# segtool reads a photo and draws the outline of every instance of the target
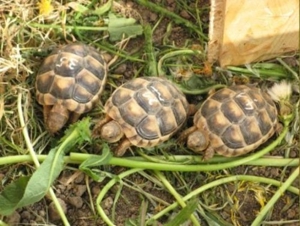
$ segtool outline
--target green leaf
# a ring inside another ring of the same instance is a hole
[[[105,178],[107,177],[107,174],[106,174],[101,171],[97,170],[93,170],[92,167],[99,167],[99,166],[108,164],[113,156],[107,144],[105,142],[103,145],[102,155],[95,155],[91,156],[83,162],[82,163],[79,167],[79,169],[86,173],[89,176],[94,180],[98,182],[100,182]]]
[[[84,142],[91,142],[91,132],[89,128],[90,128],[90,118],[88,117],[69,126],[69,127],[65,132],[65,134],[58,143],[62,145],[60,145],[58,151],[64,151],[66,155],[71,149],[74,145],[78,143],[79,145],[83,143]]]
[[[148,74],[151,76],[156,76],[161,75],[158,73],[157,66],[157,61],[155,55],[154,46],[153,44],[152,29],[150,25],[145,25],[144,27],[145,43],[145,47],[146,51],[145,51],[147,58],[146,63],[147,61],[148,67]]]
[[[92,13],[100,16],[101,15],[102,15],[111,9],[113,1],[111,0],[109,0],[109,1],[102,5],[100,5],[102,6],[96,9],[97,10],[92,11]]]
[[[167,226],[180,225],[187,221],[190,217],[190,216],[196,209],[198,204],[198,200],[196,199],[191,200],[193,201],[188,202],[186,206],[170,221],[166,224],[164,225]]]
[[[14,182],[5,188],[2,194],[1,192],[0,199],[1,206],[0,209],[0,214],[8,215],[14,212],[18,208],[32,204],[42,199],[48,191],[50,187],[53,182],[59,175],[63,168],[64,162],[63,158],[65,153],[61,152],[57,152],[57,148],[53,148],[50,152],[45,160],[40,166],[32,175],[31,177],[23,177]],[[9,197],[5,203],[7,205],[2,205],[2,199],[6,198]]]
[[[114,15],[114,14],[111,13],[109,14],[108,31],[110,35],[110,40],[113,41],[117,41],[122,39],[124,34],[127,36],[125,37],[137,37],[135,36],[140,35],[143,33],[143,29],[141,25],[137,25],[135,24],[136,20],[132,18],[119,18]]]
[[[25,189],[30,177],[22,177],[7,186],[6,187],[3,191],[0,196],[0,214],[3,215],[9,215],[13,213],[16,208],[15,208],[18,204],[24,193]]]
[[[58,146],[52,149],[44,161],[37,170],[33,173],[31,177],[23,177],[14,182],[7,186],[4,190],[0,195],[0,214],[4,215],[8,215],[14,212],[18,208],[32,204],[42,199],[48,191],[50,187],[53,183],[55,179],[59,176],[64,167],[64,158],[65,154],[69,152],[75,145],[84,141],[90,141],[90,132],[89,127],[91,119],[87,118],[70,126],[70,128],[66,132],[64,136],[60,141]]]
[[[85,6],[76,2],[70,2],[65,6],[67,6],[71,8],[76,12],[83,13],[88,11],[89,10],[88,7]]]
[[[33,174],[30,179],[27,185],[23,196],[19,203],[18,203],[17,207],[22,207],[36,202],[42,199],[48,191],[50,187],[53,183],[55,179],[59,176],[64,167],[64,152],[58,152],[55,147],[49,153],[45,160],[40,166]]]

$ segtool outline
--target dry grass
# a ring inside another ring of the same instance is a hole
[[[215,68],[205,61],[205,46],[195,45],[196,41],[201,39],[201,43],[205,43],[203,36],[206,26],[202,24],[198,34],[193,36],[195,40],[184,40],[179,48],[172,39],[172,32],[176,32],[177,26],[185,26],[186,20],[176,26],[172,23],[167,23],[170,34],[167,31],[163,44],[153,47],[156,36],[152,34],[139,37],[130,41],[124,50],[124,40],[110,42],[107,31],[95,31],[95,27],[102,27],[107,15],[87,14],[82,13],[83,7],[87,7],[91,2],[84,0],[70,2],[43,0],[39,4],[33,0],[2,0],[0,12],[0,33],[1,37],[0,50],[0,157],[28,155],[28,138],[37,155],[46,154],[60,137],[51,137],[45,130],[42,114],[42,107],[36,103],[34,84],[35,76],[42,61],[56,45],[76,41],[82,41],[104,50],[112,55],[118,54],[118,60],[112,65],[108,86],[102,97],[104,102],[115,87],[124,81],[143,73],[147,74],[156,71],[148,67],[157,66],[158,58],[167,60],[160,62],[158,70],[167,74],[174,72],[181,77],[175,79],[183,89],[191,90],[193,102],[199,101],[199,87],[206,92],[208,88],[217,84],[227,84],[243,81],[268,84],[278,79],[275,77],[260,77],[252,74],[249,68],[243,67],[226,70]],[[87,177],[82,183],[88,186],[88,194],[85,201],[92,215],[79,217],[91,219],[97,225],[106,225],[99,223],[99,212],[95,203],[102,202],[105,195],[113,197],[115,202],[112,208],[116,218],[123,213],[117,211],[119,202],[126,208],[132,197],[139,197],[130,225],[145,225],[152,216],[153,225],[170,221],[180,214],[183,219],[196,225],[209,225],[215,222],[224,225],[243,225],[239,222],[250,225],[253,218],[267,203],[280,186],[275,180],[286,182],[296,165],[292,163],[280,164],[276,167],[268,167],[259,159],[251,164],[227,169],[219,169],[208,172],[191,172],[172,171],[164,173],[169,165],[182,165],[189,167],[190,162],[205,168],[204,164],[184,148],[171,141],[157,148],[148,156],[133,158],[128,157],[129,160],[145,162],[149,167],[153,162],[166,164],[165,170],[141,170],[137,172],[128,165],[124,168],[110,166],[101,168],[105,173],[104,180],[96,185]],[[270,62],[284,69],[295,85],[294,93],[292,97],[295,113],[284,142],[274,150],[275,155],[287,158],[296,162],[299,157],[299,85],[298,71],[299,63],[299,56],[282,56],[279,61]],[[18,161],[13,164],[0,163],[0,191],[11,182],[23,175],[31,175],[36,168],[29,162]],[[291,193],[285,194],[281,200],[289,200],[270,211],[266,219],[271,221],[279,220],[275,215],[279,213],[282,206],[286,208],[282,222],[298,223],[299,211],[289,218],[286,213],[299,202],[296,197],[298,183],[295,181]],[[117,4],[114,8],[123,15],[138,18],[142,17],[135,9]],[[151,24],[152,32],[164,22],[158,7],[152,9],[158,16],[156,21]],[[127,193],[123,194],[122,189],[112,192],[108,184],[115,185],[121,181],[120,185],[127,189]],[[97,200],[92,190],[99,186],[107,192]],[[101,116],[101,105],[87,115],[96,118]],[[183,1],[177,3],[191,14],[196,12]],[[203,78],[187,83],[190,75],[205,74]],[[129,72],[124,77],[117,71],[125,63]],[[90,145],[83,145],[77,148],[86,153],[94,151]],[[100,9],[104,2],[92,1],[91,9]],[[73,173],[77,171],[76,164],[66,167],[66,171]],[[257,178],[252,176],[258,176],[276,187],[272,189]],[[21,124],[23,118],[29,135],[27,140]],[[41,219],[44,225],[50,225],[47,214]],[[185,208],[189,203],[193,204],[193,199],[197,200],[194,209]],[[164,152],[168,149],[177,156],[173,162],[171,154]],[[0,215],[0,225],[4,225],[5,217]],[[199,54],[190,55],[190,49],[197,50]],[[222,158],[214,160],[228,162],[234,160]],[[255,209],[255,213],[246,213],[249,207]],[[200,17],[190,19],[201,23]],[[241,76],[239,70],[249,71]],[[192,34],[194,28],[187,27]],[[258,72],[264,68],[258,68]],[[195,211],[195,215],[190,214]]]

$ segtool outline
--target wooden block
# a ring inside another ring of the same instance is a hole
[[[232,65],[238,65],[270,59],[283,54],[299,50],[299,0],[211,0],[210,24],[209,37],[210,39],[208,47],[208,60],[212,63],[218,61],[221,67]]]

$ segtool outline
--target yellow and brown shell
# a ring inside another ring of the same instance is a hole
[[[277,124],[277,110],[275,104],[269,95],[260,89],[253,86],[240,85],[236,85],[219,90],[210,96],[208,98],[194,116],[194,126],[202,132],[207,138],[209,142],[208,147],[218,154],[229,157],[245,154],[255,149],[270,138],[274,134]]]
[[[56,106],[60,106],[56,109],[63,109],[70,113],[82,114],[91,110],[95,104],[99,100],[99,96],[102,91],[107,78],[107,67],[103,57],[96,49],[87,45],[79,43],[73,43],[54,50],[43,62],[38,72],[36,79],[36,95],[38,103],[44,106],[44,114],[45,121],[52,120],[51,117],[45,114],[51,114],[51,107]],[[46,122],[47,126],[51,128],[51,122]],[[56,132],[49,128],[48,129],[52,132]]]
[[[126,137],[132,145],[140,147],[153,147],[168,139],[183,125],[187,118],[189,107],[188,103],[183,93],[172,83],[165,79],[157,77],[144,77],[140,78],[137,78],[125,83],[116,89],[115,91],[105,104],[105,111],[108,116],[120,124]]]
[[[84,44],[77,44],[70,44],[55,50],[46,58],[38,72],[36,80],[37,100],[42,105],[53,105],[57,103],[61,103],[69,110],[81,114],[90,110],[95,102],[98,100],[98,96],[101,92],[107,76],[106,64],[103,58],[96,49],[93,48]]]

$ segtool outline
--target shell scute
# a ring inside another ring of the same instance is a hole
[[[268,102],[266,97],[269,97],[265,95],[262,95],[258,92],[248,92],[249,97],[252,101],[253,99],[254,104],[256,105],[257,109],[263,109],[266,105],[267,104],[272,104],[272,102]]]
[[[74,100],[79,103],[83,103],[81,104],[87,103],[93,99],[94,95],[89,92],[83,87],[79,85],[75,85],[73,91],[72,95]]]
[[[119,105],[119,110],[121,118],[131,126],[135,127],[136,126],[145,118],[147,117],[147,115],[140,105],[136,104],[136,101],[132,99],[130,99],[130,100],[126,102],[127,103],[120,106]]]
[[[131,99],[134,93],[133,91],[121,88],[117,89],[114,93],[115,94],[111,96],[111,101],[114,106],[122,106],[120,105],[124,104]]]
[[[173,113],[171,108],[162,108],[156,115],[156,119],[158,123],[159,127],[160,133],[162,136],[165,136],[175,131],[178,126],[178,124],[173,122],[177,121],[176,120]]]
[[[262,135],[266,135],[272,128],[272,123],[274,120],[275,119],[271,120],[270,121],[269,113],[268,115],[267,111],[259,111],[257,115],[255,121],[256,119],[258,124]]]
[[[217,92],[210,96],[210,98],[217,101],[221,103],[223,102],[223,103],[228,101],[231,100],[234,95],[235,95],[235,91],[234,91],[230,89],[224,89],[217,91]]]
[[[213,114],[210,117],[206,118],[207,123],[207,127],[212,133],[222,135],[226,129],[230,126],[230,121],[226,118],[222,112],[217,112]],[[202,125],[196,124],[200,127]]]
[[[64,77],[75,77],[83,68],[83,58],[74,54],[62,52],[62,53],[59,54],[56,59],[54,63],[53,61],[54,67],[54,73],[57,75]]]
[[[83,64],[86,71],[87,71],[94,76],[99,80],[103,80],[106,75],[107,74],[103,73],[105,63],[103,59],[101,61],[101,57],[100,59],[97,59],[101,56],[98,56],[98,58],[93,57],[89,55],[85,57],[84,60]]]
[[[228,129],[225,130],[223,135],[221,135],[221,138],[224,144],[228,147],[232,149],[237,149],[245,147],[245,144],[243,139],[241,139],[242,135],[240,129],[238,125],[233,125],[226,128]],[[230,134],[230,136],[227,135]]]
[[[63,50],[58,50],[58,53],[62,52],[71,53],[81,57],[84,57],[88,55],[91,49],[91,48],[87,47],[89,46],[83,45],[79,45],[75,43],[67,45],[66,45]]]
[[[97,95],[98,91],[102,88],[100,86],[101,84],[97,81],[99,81],[97,77],[92,73],[85,69],[83,70],[77,74],[76,79],[76,84],[81,87],[83,88],[91,94],[93,95]]]
[[[55,74],[54,71],[50,71],[49,73],[40,74],[39,77],[40,78],[36,81],[36,85],[38,88],[39,89],[38,92],[42,94],[46,94],[50,92],[50,90],[55,78]],[[38,101],[41,103],[44,103],[42,102]]]
[[[228,104],[222,104],[220,109],[222,113],[227,118],[229,122],[236,124],[237,124],[243,121],[245,117],[245,111],[243,111],[239,104],[234,101],[230,102],[226,103]]]
[[[186,101],[181,98],[179,99],[174,100],[173,104],[172,104],[171,108],[177,124],[178,126],[183,124],[186,120],[187,115],[188,113],[188,109],[189,107]]]
[[[75,82],[73,78],[65,78],[57,76],[56,75],[51,86],[51,90],[49,93],[53,96],[58,99],[71,99],[73,95],[75,86]]]
[[[140,89],[144,87],[145,86],[145,82],[144,80],[140,78],[137,78],[132,81],[127,83],[125,83],[123,84],[122,87],[130,90],[135,91]]]
[[[214,114],[219,111],[220,106],[220,102],[215,100],[216,99],[210,99],[210,101],[208,101],[204,102],[201,108],[200,109],[199,116],[195,117],[194,116],[194,121],[198,119],[196,118],[199,117],[201,115],[206,118],[208,118]]]
[[[155,122],[155,116],[147,116],[149,117],[145,117],[140,123],[139,122],[136,128],[137,134],[141,137],[146,140],[151,140],[158,139],[159,137],[159,133],[158,135],[156,125],[153,125],[153,122]]]
[[[261,128],[260,130],[259,124],[256,120],[255,118],[251,117],[247,118],[245,118],[245,120],[239,124],[241,125],[239,126],[242,134],[242,138],[241,139],[245,141],[245,145],[250,145],[259,141],[262,137]]]
[[[145,88],[143,88],[134,94],[134,98],[137,102],[139,106],[141,106],[147,114],[155,114],[159,111],[161,110],[161,104],[154,94],[150,92]]]
[[[153,93],[156,98],[155,99],[159,101],[161,105],[165,106],[169,106],[172,101],[174,100],[174,95],[173,97],[171,93],[169,87],[163,83],[153,82],[152,82],[148,84],[147,89],[152,93]]]

